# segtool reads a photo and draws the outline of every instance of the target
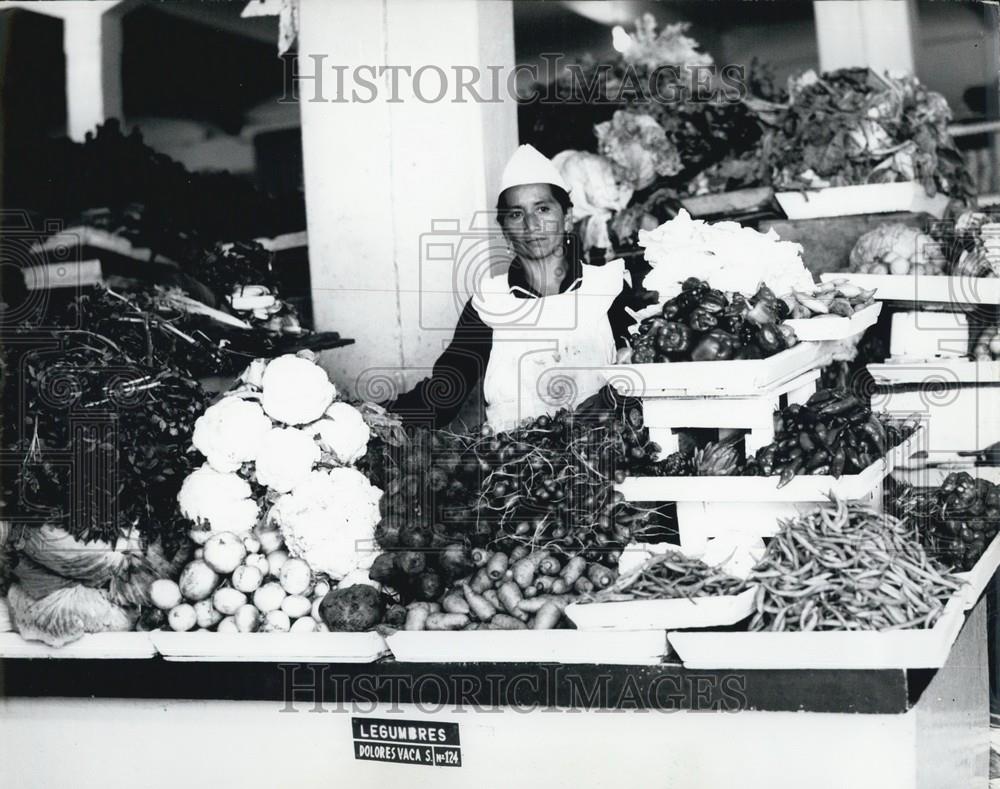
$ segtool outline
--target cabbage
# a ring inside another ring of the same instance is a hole
[[[24,527],[16,546],[20,552],[55,574],[80,581],[94,587],[105,582],[125,568],[128,560],[127,554],[116,551],[107,543],[101,541],[81,542],[59,527],[47,524],[35,527]]]
[[[19,584],[13,584],[8,593],[8,601],[13,622],[20,635],[27,640],[36,640],[53,647],[61,647],[78,639],[85,634],[111,631],[122,632],[131,630],[137,619],[137,610],[122,608],[111,603],[104,591],[78,585],[58,590],[38,600],[33,599]]]

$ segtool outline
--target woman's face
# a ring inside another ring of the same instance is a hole
[[[554,196],[548,184],[539,183],[511,187],[504,192],[505,210],[501,213],[500,220],[504,235],[516,255],[523,260],[545,260],[561,249],[565,232],[570,229],[571,220]]]

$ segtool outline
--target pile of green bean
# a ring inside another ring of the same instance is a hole
[[[615,583],[605,589],[592,593],[588,599],[592,602],[606,602],[636,600],[710,597],[736,594],[745,588],[745,583],[715,567],[711,567],[699,560],[674,552],[669,552],[652,557],[635,571],[623,576]]]
[[[948,600],[963,584],[927,555],[904,521],[861,504],[836,501],[782,524],[781,531],[770,541],[766,554],[747,580],[758,585],[750,630],[793,631],[832,630],[888,630],[933,627]]]

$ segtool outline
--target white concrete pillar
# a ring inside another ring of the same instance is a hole
[[[870,67],[879,74],[889,69],[913,73],[915,65],[915,31],[917,22],[912,0],[814,0],[814,10],[820,70],[827,71],[850,67]]]
[[[64,47],[66,60],[67,132],[72,139],[82,142],[86,133],[110,117],[122,118],[121,56],[122,48],[121,17],[114,13],[103,13],[100,8],[89,9],[87,3],[82,3],[64,16]]]
[[[510,1],[438,0],[339,0],[301,0],[298,71],[301,77],[320,75],[322,81],[299,79],[298,92],[302,121],[305,187],[315,328],[338,331],[357,340],[356,345],[330,352],[324,362],[336,382],[363,397],[385,399],[424,376],[451,336],[464,299],[454,295],[466,265],[463,240],[476,213],[491,207],[504,161],[517,145],[516,106],[505,85],[514,65],[512,5]],[[486,102],[476,101],[468,89],[459,94],[456,67],[477,68],[484,78],[473,85]],[[445,259],[421,259],[435,225],[448,228],[435,248]],[[491,89],[493,74],[499,75],[499,90]]]
[[[121,80],[122,16],[137,4],[140,0],[91,0],[87,3],[76,0],[51,0],[47,2],[30,2],[23,0],[5,0],[0,6],[0,10],[18,8],[62,19],[64,27],[64,49],[66,64],[67,133],[73,140],[82,141],[87,132],[110,117],[123,117]]]

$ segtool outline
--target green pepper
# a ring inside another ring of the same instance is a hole
[[[759,325],[756,341],[766,357],[777,353],[785,348],[785,343],[780,331],[774,323],[767,323]]]
[[[717,315],[718,323],[718,327],[739,337],[745,323],[744,313],[738,309],[730,306]]]
[[[776,295],[769,287],[762,283],[755,294],[751,299],[752,304],[758,304],[762,302],[769,303],[773,303],[778,300]]]
[[[784,341],[786,347],[789,348],[793,347],[798,344],[798,339],[793,328],[787,324],[781,323],[778,327]]]
[[[684,321],[699,304],[699,297],[700,291],[686,290],[666,302],[662,309],[662,317],[669,321]]]
[[[777,324],[778,317],[771,303],[765,302],[757,302],[747,315],[747,320],[760,326],[771,324]]]
[[[692,361],[704,361],[727,360],[733,358],[739,349],[739,340],[733,334],[717,329],[705,332],[691,354]]]
[[[712,330],[716,328],[719,322],[715,313],[706,310],[702,305],[693,310],[688,320],[688,325],[693,329],[700,332]]]
[[[668,321],[656,333],[656,346],[659,351],[666,354],[682,354],[690,351],[694,343],[695,336],[692,330],[683,323]]]
[[[707,307],[713,311],[721,311],[728,306],[728,302],[723,292],[716,289],[710,289],[701,293],[700,300],[700,304]]]

